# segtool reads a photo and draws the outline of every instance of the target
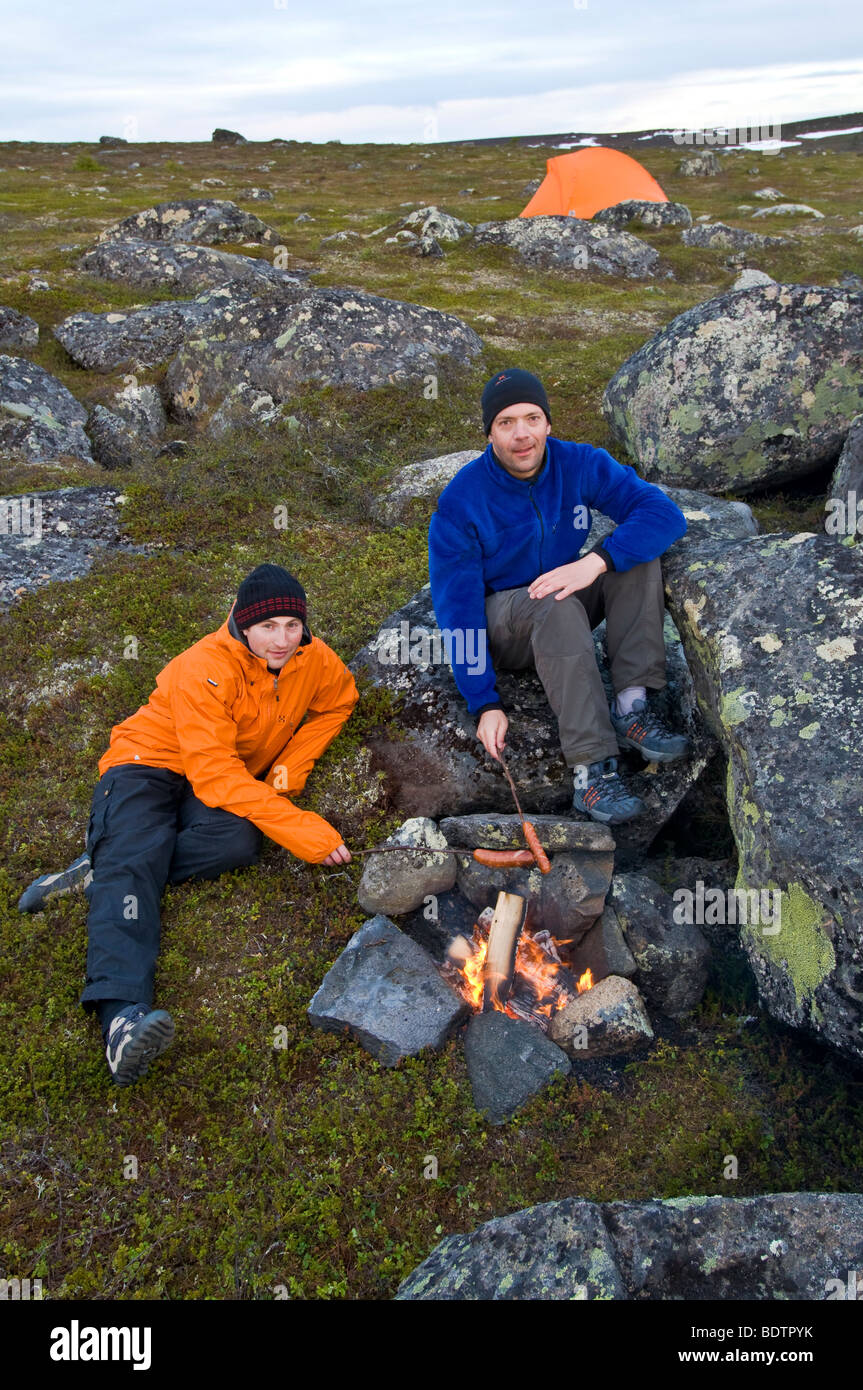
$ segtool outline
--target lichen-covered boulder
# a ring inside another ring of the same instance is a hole
[[[96,555],[107,546],[134,552],[144,552],[148,547],[132,545],[123,537],[117,489],[104,486],[90,486],[42,491],[0,500],[0,609],[8,608],[18,597],[50,583],[79,579],[91,569]]]
[[[156,241],[139,238],[129,238],[100,242],[79,260],[78,269],[98,279],[146,290],[166,287],[191,295],[227,282],[258,281],[301,283],[307,278],[278,268],[269,260],[220,251],[206,245]]]
[[[147,450],[140,436],[125,419],[98,404],[90,414],[87,424],[87,430],[94,459],[106,469],[130,468],[143,459]]]
[[[619,368],[605,391],[602,408],[614,438],[626,446],[651,481],[696,486],[708,492],[754,491],[768,483],[773,487],[835,460],[853,418],[863,410],[863,293],[806,285],[771,285],[720,295],[679,315]]]
[[[282,287],[272,296],[262,296],[244,307],[242,314],[226,313],[194,337],[188,337],[167,371],[165,386],[175,416],[193,421],[209,406],[223,399],[233,385],[245,381],[279,401],[288,396],[299,382],[316,382],[322,385],[346,385],[361,390],[394,382],[418,379],[435,371],[440,356],[446,355],[465,365],[478,356],[483,344],[476,333],[455,316],[417,305],[347,290],[305,290],[292,302],[286,302]]]
[[[598,1204],[572,1197],[531,1207],[485,1223],[469,1235],[447,1235],[398,1288],[397,1300],[558,1300],[635,1299],[642,1300],[817,1301],[857,1297],[852,1275],[863,1263],[863,1196],[856,1193],[787,1192],[750,1197],[694,1196]]]
[[[729,542],[705,541],[670,559],[664,571],[670,608],[680,629],[701,708],[728,756],[727,803],[740,863],[735,888],[747,895],[737,925],[765,1006],[779,1020],[801,1028],[858,1061],[863,1057],[863,794],[859,732],[863,722],[863,547],[837,544],[826,535],[782,533]],[[771,895],[765,915],[762,895],[777,894],[778,916]]]
[[[151,441],[159,441],[167,427],[167,417],[157,388],[153,385],[137,386],[131,379],[121,391],[114,393],[112,405],[113,412],[122,417],[141,438]]]
[[[387,526],[396,526],[408,520],[413,503],[417,501],[434,501],[460,469],[478,455],[483,449],[467,449],[409,464],[402,468],[385,490],[373,500],[372,509],[377,519]]]
[[[89,412],[57,378],[43,368],[20,357],[2,354],[0,358],[0,450],[23,461],[37,463],[67,458],[93,464],[90,443],[84,429]]]
[[[475,227],[474,240],[476,245],[499,245],[511,248],[528,265],[542,269],[571,272],[597,273],[635,278],[651,278],[659,272],[660,254],[652,247],[626,231],[614,231],[601,224],[568,216],[542,215],[480,224]]]
[[[638,199],[628,199],[598,211],[593,216],[592,220],[610,227],[615,230],[622,230],[634,221],[646,227],[678,226],[689,227],[692,221],[690,209],[683,204],[672,202],[656,202]]]
[[[844,542],[848,536],[854,536],[858,544],[863,538],[863,413],[853,420],[842,449],[825,504],[825,532]]]
[[[433,205],[415,210],[400,220],[399,226],[415,230],[420,238],[429,237],[441,241],[457,241],[469,237],[473,231],[472,225]]]
[[[241,289],[234,293],[227,286],[220,286],[191,300],[165,301],[135,309],[97,314],[83,311],[69,316],[54,328],[53,333],[76,364],[88,370],[106,373],[125,367],[141,370],[155,366],[174,355],[187,336],[219,321],[224,313],[238,313],[246,300]]]
[[[174,242],[195,242],[206,245],[252,241],[273,245],[281,242],[280,234],[256,217],[228,200],[188,199],[161,203],[125,218],[103,230],[99,238],[100,242],[128,239]]]
[[[770,237],[762,234],[716,222],[692,227],[684,231],[681,236],[683,243],[690,246],[714,249],[738,251],[784,245],[786,239],[781,237]]]
[[[39,329],[37,322],[30,317],[10,307],[0,305],[0,349],[34,348],[38,345]]]
[[[711,177],[719,175],[722,171],[720,161],[714,151],[708,149],[695,152],[685,157],[678,166],[677,172],[684,177]]]

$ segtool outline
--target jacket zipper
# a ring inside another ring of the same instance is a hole
[[[539,568],[539,572],[542,572],[543,563],[542,560],[542,549],[544,538],[544,525],[542,515],[535,501],[533,494],[533,484],[531,483],[529,487],[529,491],[532,503],[540,522]]]

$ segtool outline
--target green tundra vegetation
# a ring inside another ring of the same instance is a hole
[[[304,1011],[325,973],[364,918],[354,896],[362,860],[339,872],[298,863],[269,841],[258,867],[166,891],[156,1000],[177,1018],[177,1042],[141,1084],[123,1091],[110,1083],[95,1025],[77,1005],[84,970],[86,902],[80,893],[33,917],[15,911],[24,884],[81,853],[92,787],[111,727],[146,700],[164,663],[224,620],[240,577],[265,560],[298,573],[311,597],[310,624],[346,661],[427,578],[427,505],[392,532],[375,522],[367,502],[407,462],[482,444],[477,393],[489,372],[513,362],[542,374],[553,404],[555,434],[615,449],[599,409],[603,387],[623,360],[673,317],[734,283],[726,253],[682,246],[678,230],[634,230],[658,248],[676,278],[652,282],[528,271],[501,249],[447,244],[445,259],[417,259],[375,237],[319,248],[320,237],[346,227],[367,234],[431,202],[473,223],[516,215],[527,201],[522,189],[554,151],[522,145],[364,146],[144,144],[113,154],[85,145],[0,145],[0,301],[37,318],[41,343],[27,356],[58,376],[86,405],[107,404],[123,380],[76,369],[49,330],[73,310],[110,311],[174,296],[100,283],[74,267],[107,224],[158,201],[202,195],[235,199],[251,183],[273,188],[274,202],[244,203],[279,230],[293,266],[323,268],[314,284],[348,286],[457,313],[483,336],[486,354],[470,373],[442,365],[436,400],[414,384],[365,393],[311,388],[290,401],[294,421],[263,435],[236,433],[216,442],[173,425],[189,452],[122,473],[78,464],[0,464],[2,495],[99,482],[122,488],[124,527],[147,553],[101,552],[87,577],[24,594],[0,621],[0,913],[4,1066],[0,1075],[1,1273],[40,1278],[50,1298],[385,1298],[442,1237],[527,1205],[573,1194],[596,1200],[792,1190],[860,1191],[863,1177],[860,1077],[848,1065],[773,1024],[760,1012],[750,970],[737,956],[717,957],[705,1002],[683,1026],[663,1025],[651,1051],[552,1086],[505,1126],[490,1128],[472,1107],[461,1042],[386,1070],[351,1041],[311,1029]],[[859,265],[859,156],[849,153],[729,154],[719,178],[680,178],[677,148],[640,155],[672,199],[734,224],[755,189],[769,183],[826,214],[824,223],[794,219],[792,244],[750,258],[777,279],[830,286]],[[368,763],[367,738],[400,718],[392,701],[364,684],[355,716],[315,769],[302,802],[334,819],[353,848],[376,844],[401,821]],[[672,853],[732,853],[720,758],[663,837],[651,870],[662,879]],[[750,500],[764,530],[819,528],[826,479]],[[124,659],[126,636],[138,637],[138,659]],[[727,1155],[737,1156],[738,1178],[725,1178]],[[137,376],[158,383],[165,365]],[[29,290],[35,272],[50,288]]]

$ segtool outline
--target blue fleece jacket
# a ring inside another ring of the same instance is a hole
[[[616,531],[593,549],[604,558],[610,571],[625,571],[659,556],[688,529],[682,511],[658,488],[640,478],[632,468],[620,464],[608,452],[585,443],[566,442],[549,435],[544,463],[533,480],[515,478],[497,461],[490,442],[484,453],[461,468],[443,491],[429,526],[429,563],[432,597],[437,621],[457,685],[473,715],[501,706],[495,673],[487,653],[485,598],[489,593],[528,585],[540,575],[576,559],[591,527],[591,508],[603,513],[618,523]]]

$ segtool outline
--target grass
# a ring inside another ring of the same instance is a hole
[[[274,188],[275,200],[252,208],[278,229],[294,265],[324,268],[317,284],[350,285],[458,313],[484,336],[486,355],[467,376],[442,366],[437,400],[402,385],[364,394],[332,389],[300,391],[290,405],[298,426],[218,440],[174,427],[190,451],[123,473],[79,466],[0,464],[3,493],[107,481],[125,492],[124,527],[150,553],[101,552],[87,578],[26,594],[0,622],[0,1024],[8,1041],[0,1083],[3,1273],[42,1278],[47,1296],[98,1298],[386,1298],[442,1236],[526,1205],[572,1194],[599,1200],[702,1193],[861,1189],[863,1170],[860,1082],[847,1066],[761,1016],[749,969],[735,958],[716,960],[705,1001],[684,1027],[666,1027],[649,1053],[619,1063],[605,1083],[580,1074],[542,1094],[505,1126],[491,1129],[472,1108],[461,1043],[386,1070],[350,1041],[310,1029],[305,1010],[324,974],[364,918],[356,902],[357,863],[339,874],[300,864],[269,842],[256,868],[166,891],[156,997],[178,1020],[177,1044],[138,1088],[112,1088],[93,1024],[78,1007],[86,945],[86,903],[78,896],[26,918],[14,906],[25,883],[79,854],[97,765],[113,726],[146,700],[165,662],[223,621],[240,578],[263,559],[297,570],[310,593],[312,627],[347,660],[427,578],[425,506],[392,532],[379,526],[368,503],[405,462],[483,443],[476,408],[484,375],[511,360],[542,373],[553,399],[555,433],[613,447],[599,408],[603,387],[624,358],[679,312],[731,286],[735,273],[722,253],[684,249],[670,232],[643,232],[678,276],[655,284],[524,272],[504,250],[449,248],[445,261],[418,261],[372,238],[327,252],[319,238],[347,226],[364,233],[394,222],[411,204],[435,203],[472,222],[517,214],[549,151],[503,146],[136,145],[114,152],[75,144],[2,146],[0,300],[36,317],[42,334],[30,358],[58,376],[85,404],[107,403],[124,380],[76,369],[50,331],[71,311],[127,309],[141,293],[83,276],[76,260],[107,224],[158,201],[195,195],[204,176],[225,180],[210,195],[231,198],[253,183]],[[718,179],[686,180],[675,173],[680,151],[651,151],[647,163],[672,198],[741,226],[749,223],[736,209],[766,182],[828,214],[818,231],[793,221],[793,244],[753,258],[773,275],[831,285],[854,261],[847,229],[861,219],[854,156],[763,158],[729,156]],[[401,820],[368,767],[367,742],[383,730],[398,733],[398,707],[366,684],[354,717],[311,775],[302,803],[335,820],[353,845],[375,844]],[[816,529],[827,481],[816,478],[801,488],[748,498],[764,529]],[[699,807],[671,830],[678,853],[729,847],[718,776],[708,775]],[[38,271],[51,288],[31,293],[29,271]],[[738,1157],[738,1179],[722,1177],[728,1154]],[[138,637],[138,659],[123,658],[127,635]],[[164,365],[138,377],[159,382]]]

